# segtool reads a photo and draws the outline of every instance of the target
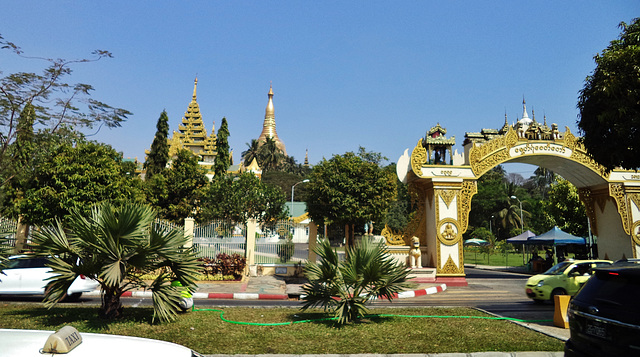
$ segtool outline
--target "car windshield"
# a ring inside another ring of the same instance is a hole
[[[8,265],[8,269],[32,268],[42,268],[46,267],[47,259],[45,258],[36,258],[32,259],[24,258],[19,258],[15,259],[10,259]]]
[[[545,275],[560,275],[572,264],[574,264],[571,262],[561,262],[550,268],[550,269],[543,273]]]

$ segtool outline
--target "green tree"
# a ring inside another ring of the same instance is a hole
[[[164,109],[157,122],[156,126],[157,130],[148,155],[144,165],[146,172],[145,178],[150,179],[153,175],[162,173],[166,168],[169,158],[169,154],[168,135],[169,131],[168,116]]]
[[[258,164],[265,172],[277,170],[281,163],[284,158],[284,155],[281,150],[277,147],[277,143],[273,138],[267,137],[264,143],[259,147],[258,154]]]
[[[219,219],[230,220],[239,223],[245,223],[250,219],[255,219],[262,223],[270,223],[287,217],[284,204],[285,196],[279,188],[268,185],[251,173],[245,173],[237,177],[225,176],[213,180],[205,190],[200,208],[199,220],[204,221]]]
[[[543,201],[543,210],[547,225],[547,230],[552,228],[553,226],[557,226],[565,232],[581,237],[588,237],[588,226],[586,212],[584,205],[580,200],[576,187],[566,180],[558,176],[556,183],[552,184],[547,200]]]
[[[92,142],[80,142],[74,147],[67,144],[58,145],[49,161],[42,162],[35,172],[34,177],[19,204],[19,212],[28,224],[44,225],[53,223],[55,219],[59,218],[64,221],[72,210],[88,213],[93,204],[106,201],[118,204],[128,201],[143,201],[140,179],[123,173],[122,166],[122,155],[108,145]]]
[[[102,318],[113,319],[122,316],[123,308],[120,298],[124,292],[138,288],[148,289],[153,293],[154,317],[162,321],[173,320],[178,312],[181,292],[179,288],[171,285],[172,280],[178,280],[184,288],[192,292],[196,290],[196,275],[198,267],[194,251],[182,248],[186,242],[182,229],[167,230],[153,224],[156,214],[150,207],[143,205],[127,204],[117,207],[105,203],[94,207],[88,216],[75,209],[64,226],[58,219],[54,227],[46,227],[33,233],[34,255],[48,257],[48,264],[56,275],[47,284],[44,301],[46,307],[51,307],[64,298],[69,287],[76,278],[81,275],[97,280],[101,285],[102,303],[98,313]],[[157,278],[150,283],[144,282],[143,274],[158,273]]]
[[[379,162],[366,160],[372,156],[361,147],[359,153],[348,152],[343,155],[335,155],[329,160],[324,159],[313,168],[307,188],[307,210],[312,219],[317,223],[328,222],[344,225],[363,227],[365,223],[370,221],[383,222],[385,213],[391,203],[396,198],[397,180],[395,173],[380,166]],[[353,244],[353,229],[351,229],[351,235],[348,240],[349,244]]]
[[[596,67],[592,74],[586,78],[584,87],[580,92],[578,103],[578,107],[580,111],[578,126],[583,135],[582,139],[586,148],[595,160],[610,170],[618,166],[628,169],[635,169],[640,168],[640,143],[637,138],[640,130],[640,106],[638,102],[640,95],[640,18],[636,18],[628,25],[622,21],[619,26],[623,30],[618,39],[611,41],[608,47],[595,57]]]
[[[284,193],[287,200],[291,201],[291,190],[292,186],[306,178],[306,176],[302,176],[288,172],[282,171],[270,171],[263,174],[261,180],[267,185],[277,187]],[[296,185],[294,199],[299,202],[304,202],[306,199],[307,185],[305,184]]]
[[[397,183],[397,191],[396,200],[393,201],[386,212],[384,224],[396,232],[403,232],[415,213],[415,208],[412,204],[410,195],[408,189],[408,185],[403,183],[398,180]],[[396,173],[396,164],[392,164],[385,168]]]
[[[505,186],[506,182],[506,173],[502,166],[497,166],[486,173],[479,178],[477,182],[477,193],[473,196],[469,216],[469,232],[476,228],[481,227],[497,229],[496,224],[497,213],[503,208],[503,204],[507,197]]]
[[[93,52],[94,59],[69,60],[33,57],[24,56],[21,48],[0,36],[0,49],[7,49],[24,58],[41,60],[47,64],[42,73],[22,72],[12,73],[0,79],[0,173],[5,173],[12,164],[13,158],[9,153],[9,146],[16,139],[19,114],[23,111],[27,104],[32,105],[39,124],[45,126],[50,134],[55,134],[59,131],[72,130],[97,126],[118,127],[132,113],[123,109],[113,107],[90,97],[90,92],[94,89],[91,85],[79,83],[74,85],[64,81],[72,72],[71,67],[76,64],[96,61],[106,57],[112,57],[111,53],[100,50]],[[3,176],[0,185],[4,186],[5,181],[11,180],[12,176]]]
[[[218,177],[227,175],[227,170],[230,164],[230,150],[228,141],[229,133],[226,117],[223,117],[220,129],[218,131],[216,143],[217,154],[215,158],[214,167],[215,176]]]
[[[497,225],[500,230],[507,234],[500,237],[504,239],[522,233],[520,232],[525,230],[521,223],[525,223],[524,220],[530,218],[531,214],[523,208],[526,207],[526,201],[522,201],[522,210],[519,202],[515,199],[509,198],[507,207],[506,207],[497,212]]]
[[[247,150],[243,151],[242,154],[242,159],[245,166],[249,166],[253,160],[254,159],[258,160],[259,150],[260,145],[259,144],[258,140],[252,138],[251,143],[246,143],[247,146]]]
[[[174,222],[182,222],[185,218],[194,216],[202,195],[202,190],[206,185],[208,181],[204,170],[198,163],[198,158],[189,150],[184,149],[178,151],[177,156],[173,161],[169,170],[165,172],[166,182],[166,190],[161,188],[156,188],[162,192],[167,192],[165,197],[157,201],[159,205],[162,216],[167,219]]]
[[[33,105],[27,103],[19,116],[16,131],[16,138],[9,148],[9,152],[13,159],[11,165],[6,165],[4,173],[0,179],[5,182],[4,187],[0,194],[0,202],[5,201],[3,205],[3,213],[12,216],[18,215],[17,207],[21,199],[22,199],[35,170],[34,164],[35,146],[36,144],[33,126],[36,118]]]
[[[312,262],[307,264],[304,271],[309,283],[303,286],[304,293],[302,310],[319,306],[333,311],[340,325],[360,319],[367,313],[366,304],[377,298],[384,298],[391,301],[396,294],[410,287],[407,278],[410,270],[390,256],[385,246],[364,239],[357,245],[347,248],[348,252],[346,260],[341,261],[338,256],[337,251],[331,247],[329,241],[325,239],[316,247],[316,252],[321,261],[317,264]]]

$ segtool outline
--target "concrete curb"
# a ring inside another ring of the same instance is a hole
[[[288,299],[288,295],[284,294],[270,294],[248,293],[196,293],[192,294],[194,299],[230,299],[253,300],[284,300]],[[123,293],[121,297],[129,297],[152,298],[152,291],[129,291]],[[83,293],[84,296],[100,296],[100,291],[99,290]]]
[[[249,293],[208,293],[204,292],[200,293],[197,292],[193,294],[193,299],[228,299],[251,300],[287,300],[290,296],[287,294],[271,294]],[[432,294],[445,291],[447,287],[445,283],[440,285],[431,287],[424,289],[409,291],[405,291],[400,293],[394,294],[393,298],[410,298]],[[127,291],[122,294],[122,297],[129,297],[152,298],[152,291]],[[94,290],[94,291],[83,293],[84,296],[100,296],[100,290]],[[304,295],[300,295],[301,298]]]
[[[441,284],[441,285],[430,287],[429,288],[410,291],[406,291],[399,293],[393,294],[392,298],[397,299],[407,298],[411,298],[421,296],[438,293],[446,290],[447,288],[446,284]],[[301,299],[306,295],[300,295]],[[380,299],[379,297],[374,299]]]

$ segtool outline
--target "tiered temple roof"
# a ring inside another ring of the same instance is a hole
[[[178,150],[183,149],[187,149],[199,156],[201,162],[209,163],[213,163],[217,154],[216,145],[215,123],[210,135],[208,135],[202,119],[202,115],[197,101],[196,90],[197,92],[197,77],[194,83],[194,87],[192,99],[188,106],[187,112],[185,113],[178,131],[174,131],[172,138],[169,139],[169,154],[171,158],[175,157]]]

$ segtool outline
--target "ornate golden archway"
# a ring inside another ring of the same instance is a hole
[[[625,257],[640,257],[640,173],[634,171],[616,170],[608,172],[590,157],[581,143],[568,129],[563,133],[554,128],[544,135],[531,135],[530,131],[520,131],[506,124],[501,133],[493,130],[488,140],[465,140],[464,153],[453,157],[450,164],[433,164],[421,138],[410,155],[406,152],[398,161],[398,177],[408,184],[420,210],[415,219],[402,234],[388,237],[388,244],[407,244],[413,235],[419,237],[422,245],[427,247],[422,260],[435,268],[438,277],[464,277],[462,234],[466,232],[472,197],[476,192],[476,180],[497,165],[510,162],[528,163],[549,169],[559,174],[576,186],[587,211],[593,233],[598,236],[599,258],[618,259]]]

